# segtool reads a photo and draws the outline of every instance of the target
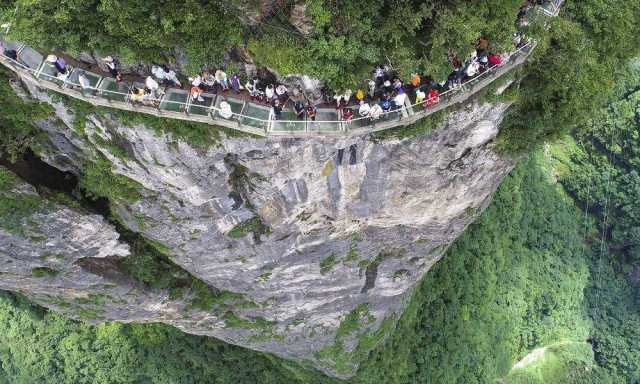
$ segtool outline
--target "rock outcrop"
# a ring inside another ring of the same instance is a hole
[[[402,311],[415,286],[445,250],[486,205],[503,177],[513,168],[513,160],[497,155],[492,144],[507,104],[473,104],[450,114],[438,129],[415,138],[376,140],[370,137],[290,139],[221,138],[215,147],[199,148],[158,133],[144,125],[126,126],[108,113],[90,114],[81,133],[73,129],[75,116],[45,93],[30,89],[34,96],[52,103],[62,124],[39,122],[50,138],[40,156],[56,168],[80,174],[85,162],[102,156],[112,163],[112,172],[139,183],[141,197],[136,201],[112,200],[112,210],[125,227],[160,245],[175,264],[214,289],[241,297],[242,306],[231,300],[209,312],[191,308],[184,300],[171,298],[167,292],[139,286],[117,270],[117,263],[99,261],[130,256],[112,228],[97,217],[58,206],[37,220],[43,223],[40,242],[0,231],[0,288],[20,291],[44,305],[80,318],[81,300],[73,303],[73,311],[59,304],[76,295],[108,295],[119,300],[100,300],[100,312],[92,321],[162,321],[190,333],[213,336],[232,343],[299,361],[306,361],[334,376],[349,377],[364,351],[359,346],[366,337],[368,346],[380,340]],[[65,255],[60,275],[33,279],[31,270],[41,264],[43,252]]]

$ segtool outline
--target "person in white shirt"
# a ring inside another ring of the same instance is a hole
[[[394,103],[396,107],[397,108],[403,108],[405,103],[406,97],[406,93],[402,92],[400,93],[398,93],[394,98]]]
[[[90,89],[91,87],[91,85],[90,80],[89,80],[84,72],[83,72],[79,74],[78,81],[80,85],[83,90]]]
[[[166,80],[166,73],[163,68],[159,67],[161,66],[153,65],[151,71],[151,72],[156,79],[160,82],[162,82]]]
[[[364,117],[369,116],[371,110],[371,106],[367,102],[363,101],[361,101],[360,106],[358,112],[360,116]]]
[[[383,112],[382,107],[377,103],[372,106],[369,114],[372,120],[376,120],[380,118],[380,117]]]
[[[145,87],[149,92],[154,99],[159,88],[159,84],[150,76],[148,76],[145,81]]]
[[[182,87],[181,82],[178,80],[176,72],[172,70],[169,70],[167,73],[165,70],[165,76],[168,81],[172,82],[178,87]]]
[[[473,59],[466,68],[465,73],[468,77],[473,77],[477,75],[479,71],[480,67],[479,62],[475,59]]]
[[[275,95],[274,87],[272,84],[268,84],[265,90],[265,95],[267,99],[267,102],[271,102]]]

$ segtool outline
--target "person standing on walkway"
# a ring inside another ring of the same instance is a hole
[[[304,119],[305,107],[303,102],[299,100],[294,103],[294,108],[296,115],[298,119]]]
[[[223,91],[225,91],[229,89],[229,84],[227,78],[227,74],[220,68],[216,70],[215,74],[215,78],[217,82],[221,85]]]
[[[314,106],[309,102],[307,105],[306,109],[307,115],[310,120],[315,121],[317,112],[315,106]]]
[[[259,86],[259,81],[257,77],[253,77],[255,78],[248,80],[246,84],[245,83],[245,87],[249,93],[250,97],[252,101],[256,101],[258,98],[260,93]]]
[[[119,67],[119,63],[111,56],[106,56],[106,57],[102,59],[104,61],[105,65],[110,73],[116,80],[117,82],[121,82],[123,79],[122,75],[118,68]]]
[[[275,90],[273,84],[268,84],[265,89],[265,93],[266,101],[267,103],[271,103],[271,102],[275,96]]]
[[[87,77],[85,72],[83,70],[79,75],[78,79],[79,83],[83,90],[86,89],[90,88],[91,86],[90,80]]]
[[[275,119],[278,120],[281,118],[282,108],[282,107],[279,100],[277,99],[278,98],[274,99],[272,108],[273,108]]]
[[[230,81],[231,87],[237,95],[238,92],[239,94],[240,89],[242,88],[239,75],[235,73],[234,73],[231,78]]]

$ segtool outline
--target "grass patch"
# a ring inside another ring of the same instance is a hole
[[[0,166],[0,192],[8,191],[14,187],[18,182],[18,178],[11,172],[5,168]]]
[[[270,228],[263,223],[262,219],[258,216],[254,216],[254,217],[243,222],[234,227],[227,235],[232,238],[237,239],[241,238],[245,236],[249,233],[253,233],[254,239],[259,241],[259,237],[263,234],[268,234],[271,232]]]
[[[32,276],[36,278],[53,277],[57,276],[60,272],[52,268],[46,267],[33,267],[31,271]]]
[[[389,129],[382,131],[372,133],[369,137],[375,143],[379,143],[386,140],[412,138],[426,135],[441,126],[444,121],[446,116],[451,112],[447,109],[436,112],[420,120],[414,124],[407,126]]]
[[[320,268],[321,274],[324,274],[328,272],[337,264],[337,260],[336,255],[332,253],[331,255],[323,259],[320,263]]]
[[[595,365],[593,351],[590,344],[582,342],[569,342],[565,343],[560,343],[547,347],[545,352],[524,367],[513,369],[508,376],[501,382],[505,384],[533,384],[556,383],[584,383],[579,378],[585,378],[590,375],[591,368]]]
[[[359,257],[359,253],[357,248],[357,244],[360,240],[360,238],[356,235],[355,234],[352,238],[350,246],[348,251],[346,255],[343,259],[343,263],[353,262],[357,260]]]
[[[227,310],[229,306],[254,307],[258,305],[247,299],[244,295],[228,291],[214,289],[175,264],[169,257],[169,248],[165,245],[158,242],[139,238],[131,241],[132,255],[119,261],[119,268],[125,274],[149,287],[159,289],[165,289],[169,291],[169,298],[175,300],[185,297],[189,298],[188,310],[194,308],[208,311],[220,311]]]
[[[166,134],[175,139],[183,141],[197,147],[207,147],[220,143],[221,133],[232,138],[260,138],[257,136],[227,128],[200,123],[154,116],[136,112],[120,110],[106,107],[95,107],[89,103],[52,92],[52,100],[64,102],[75,114],[73,127],[76,132],[84,136],[86,119],[91,114],[115,118],[122,124],[130,127],[142,125],[153,130],[158,134]]]
[[[111,201],[129,203],[137,202],[142,196],[140,192],[143,187],[135,181],[130,179],[126,176],[114,174],[111,169],[112,165],[109,161],[100,154],[94,162],[87,162],[83,168],[83,172],[79,180],[79,186],[87,196],[93,199],[97,199],[101,197],[107,198]]]
[[[14,193],[8,192],[18,181],[17,177],[4,168],[0,167],[0,227],[11,233],[24,236],[25,228],[24,220],[30,217],[37,212],[41,211],[48,206],[40,196]]]
[[[345,317],[341,322],[336,333],[336,339],[341,339],[347,336],[372,322],[374,320],[373,316],[369,312],[368,305],[365,303],[359,305],[348,314]]]
[[[126,150],[121,147],[113,141],[104,139],[100,135],[94,134],[92,137],[92,141],[99,146],[106,149],[114,156],[120,159],[124,160],[128,158]]]

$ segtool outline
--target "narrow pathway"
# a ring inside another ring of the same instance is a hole
[[[187,90],[167,88],[159,99],[150,99],[146,106],[132,101],[131,92],[134,87],[143,88],[144,84],[123,82],[78,68],[73,68],[65,80],[58,79],[55,67],[44,60],[44,55],[32,48],[21,43],[4,41],[4,49],[17,51],[17,61],[0,54],[0,63],[14,72],[27,84],[37,88],[54,91],[96,105],[143,113],[160,117],[197,122],[220,126],[259,136],[294,137],[327,137],[360,135],[410,125],[440,110],[464,102],[512,69],[524,63],[536,46],[535,41],[531,41],[508,55],[503,62],[490,68],[456,88],[440,94],[438,100],[425,108],[422,103],[412,104],[407,97],[404,107],[384,113],[377,119],[362,117],[354,118],[350,121],[342,121],[340,114],[334,108],[318,108],[316,120],[296,120],[294,111],[283,109],[283,115],[291,120],[274,119],[271,107],[223,94],[202,94],[203,101],[193,100]],[[537,10],[548,16],[557,16],[563,0],[551,0]],[[89,83],[83,87],[79,83],[81,73],[85,75]],[[220,105],[224,102],[231,107],[231,112],[223,111]]]

